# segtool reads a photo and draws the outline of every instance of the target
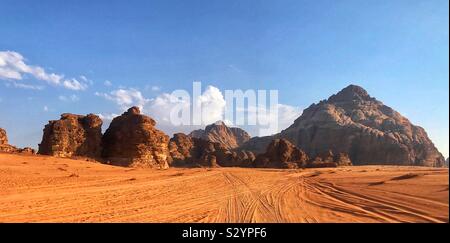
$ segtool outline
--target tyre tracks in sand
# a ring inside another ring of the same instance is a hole
[[[314,172],[305,172],[299,173],[295,176],[270,177],[256,181],[251,179],[251,175],[245,176],[236,172],[223,172],[224,181],[233,189],[228,198],[219,210],[215,222],[241,222],[245,223],[258,222],[306,222],[310,223],[323,222],[432,222],[437,223],[448,222],[448,215],[439,214],[439,212],[448,211],[448,204],[402,193],[384,191],[375,194],[375,190],[366,190],[359,188],[344,188],[317,176]],[[440,209],[435,213],[430,211],[430,207]]]

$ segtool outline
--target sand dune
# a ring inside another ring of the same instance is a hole
[[[372,166],[292,170],[225,168],[206,168],[186,169],[174,168],[163,170],[140,169],[117,167],[79,160],[63,159],[44,156],[32,156],[5,154],[0,154],[0,222],[449,222],[449,204],[448,169],[441,169],[421,167]]]

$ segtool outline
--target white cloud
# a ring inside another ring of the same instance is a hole
[[[260,106],[256,107],[242,108],[243,107],[237,108],[236,107],[237,111],[242,111],[246,112],[248,120],[252,120],[257,121],[257,125],[246,125],[248,124],[242,126],[245,130],[253,136],[264,136],[273,135],[273,132],[278,133],[290,126],[302,113],[302,109],[299,107],[292,106],[284,104],[277,104],[277,116],[271,115],[269,107]],[[269,124],[277,124],[277,130],[267,129],[263,128],[269,128]],[[227,124],[233,125],[229,121]]]
[[[215,122],[219,120],[224,120],[224,113],[226,105],[226,102],[220,90],[213,86],[208,86],[206,89],[197,101],[200,106],[201,104],[202,110],[202,124],[207,125]]]
[[[39,80],[44,81],[51,85],[57,86],[61,86],[68,89],[75,90],[84,90],[88,87],[87,80],[65,79],[64,75],[52,73],[47,73],[43,67],[37,66],[29,65],[25,63],[25,58],[20,54],[16,52],[12,51],[0,51],[0,79],[7,80],[11,80],[15,81],[24,79],[29,75]],[[18,88],[22,88],[30,85],[18,83]]]
[[[116,117],[120,115],[113,113],[98,113],[100,114],[96,114],[104,121],[110,121]]]
[[[153,91],[159,91],[162,89],[158,86],[152,86],[151,89]]]
[[[43,109],[46,113],[47,112],[49,111],[49,108],[46,106],[44,106]]]
[[[104,85],[108,87],[112,86],[112,82],[108,80],[105,80],[104,83]]]
[[[151,91],[156,92],[161,91],[161,86],[151,85],[145,85],[144,90],[147,91]]]
[[[226,101],[221,91],[217,88],[213,86],[208,86],[202,94],[198,98],[195,104],[202,107],[202,121],[201,125],[182,125],[176,126],[171,123],[171,112],[175,107],[179,108],[181,107],[187,110],[192,110],[191,101],[192,103],[192,96],[190,101],[183,100],[178,97],[168,93],[163,93],[152,99],[146,99],[138,89],[121,89],[115,90],[109,93],[94,93],[98,96],[114,102],[122,112],[132,106],[139,106],[142,113],[150,116],[157,121],[157,127],[170,135],[177,132],[181,132],[188,133],[195,129],[204,128],[204,126],[215,122],[219,120],[224,120],[225,114]],[[302,112],[300,108],[283,104],[278,104],[278,117],[269,115],[268,108],[251,109],[245,108],[248,116],[259,116],[258,118],[271,123],[278,122],[278,132],[292,124],[296,118],[300,116]],[[261,127],[267,127],[263,125],[245,125],[241,127],[254,136],[272,135],[261,133]],[[118,114],[112,113],[107,114],[98,114],[103,120],[111,120]],[[225,121],[228,126],[234,126],[230,121]]]
[[[125,110],[130,107],[133,106],[137,106],[142,110],[144,106],[149,100],[149,99],[144,98],[142,94],[139,90],[131,88],[129,89],[120,89],[112,91],[109,93],[102,93],[96,92],[95,95],[106,99],[114,102],[122,109],[120,110]]]
[[[61,95],[57,98],[60,100],[66,102],[75,102],[79,101],[79,97],[77,95],[73,95],[67,96]]]

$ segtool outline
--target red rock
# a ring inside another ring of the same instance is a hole
[[[231,150],[240,146],[246,142],[251,138],[248,133],[242,129],[235,127],[230,127],[226,126],[223,122],[220,121],[213,124],[206,126],[205,130],[199,129],[201,130],[196,130],[190,133],[189,136],[213,142],[219,143],[227,149]]]
[[[254,165],[255,167],[278,168],[294,168],[305,167],[306,163],[308,163],[309,159],[305,152],[298,148],[286,139],[274,139],[268,146],[265,153],[257,156]]]
[[[233,166],[242,166],[247,167],[251,165],[255,157],[252,152],[242,151],[232,151],[227,149],[223,144],[189,136],[178,132],[170,141],[169,144],[169,149],[173,162],[173,166],[205,166],[209,167],[226,166],[224,167]]]
[[[103,150],[102,155],[103,159],[109,163],[114,165],[134,167],[147,167],[164,169],[168,167],[171,160],[168,147],[169,137],[161,131],[155,128],[156,122],[151,118],[141,114],[138,107],[132,107],[120,116],[113,119],[109,127],[106,131],[102,139],[103,143]]]
[[[254,138],[239,148],[255,151],[262,151],[270,142],[273,138],[286,138],[298,147],[303,149],[310,157],[315,157],[329,150],[339,153],[346,153],[354,165],[365,165],[369,164],[380,165],[401,165],[434,166],[439,167],[444,164],[444,158],[428,137],[424,129],[414,125],[407,119],[394,110],[369,95],[362,87],[350,85],[328,99],[312,105],[303,111],[302,115],[291,126],[280,133],[270,137]]]
[[[95,158],[99,158],[101,151],[101,132],[102,120],[97,116],[93,114],[89,114],[85,116],[66,113],[61,115],[61,119],[50,121],[45,127],[43,133],[42,141],[39,145],[39,154],[56,156],[59,157],[68,157],[77,156]]]

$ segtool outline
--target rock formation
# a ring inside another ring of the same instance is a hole
[[[362,87],[350,85],[328,99],[312,105],[303,111],[302,115],[288,128],[271,138],[286,138],[303,150],[311,157],[315,157],[329,150],[338,154],[343,153],[348,154],[354,165],[373,164],[413,165],[422,166],[443,166],[444,159],[427,135],[424,129],[414,125],[407,119],[394,110],[369,95]],[[271,140],[265,137],[263,138],[255,138],[246,143],[242,148],[260,152]]]
[[[286,139],[274,139],[268,146],[265,153],[259,154],[253,164],[255,167],[272,168],[287,168],[291,169],[302,168],[314,168],[327,167],[348,166],[352,165],[351,161],[346,154],[342,153],[335,155],[330,151],[324,152],[313,159],[309,158],[307,154]]]
[[[166,169],[171,161],[168,148],[169,137],[161,131],[155,128],[156,122],[151,118],[141,114],[138,107],[132,107],[120,116],[113,119],[109,127],[106,131],[102,139],[103,145],[103,150],[102,155],[103,159],[111,164],[115,165],[137,167],[146,167]]]
[[[229,151],[223,144],[185,135],[181,133],[176,133],[169,143],[169,149],[173,162],[172,166],[206,166],[210,167],[223,166],[233,166],[250,167],[255,157],[252,152],[244,151]]]
[[[23,148],[18,148],[9,144],[8,145],[8,140],[6,131],[4,129],[0,128],[0,152],[11,153],[33,154],[35,154],[36,153],[34,149],[27,147]]]
[[[213,142],[221,143],[219,144],[223,145],[226,149],[233,149],[238,147],[247,142],[250,138],[249,134],[245,131],[239,128],[235,127],[229,127],[225,125],[222,121],[220,121],[213,124],[209,125],[203,130],[202,129],[196,130],[190,133],[189,136]]]
[[[78,156],[82,157],[99,158],[101,151],[101,132],[102,120],[97,116],[93,114],[89,114],[85,116],[66,113],[61,115],[61,119],[49,121],[43,131],[42,141],[39,145],[38,154],[49,155],[60,157],[69,157]]]
[[[8,139],[6,131],[4,129],[0,128],[0,152],[10,153],[18,151],[17,150],[17,148],[8,144]]]
[[[327,151],[320,154],[312,160],[307,163],[305,167],[312,168],[330,167],[347,166],[351,166],[352,164],[351,160],[350,159],[347,154],[343,153],[341,153],[334,155],[332,151],[330,150]]]
[[[277,168],[296,168],[305,167],[309,159],[305,152],[299,149],[289,141],[285,139],[274,139],[268,146],[265,153],[258,155],[254,163],[254,167]]]
[[[8,140],[6,132],[4,129],[0,128],[0,145],[8,144]]]

